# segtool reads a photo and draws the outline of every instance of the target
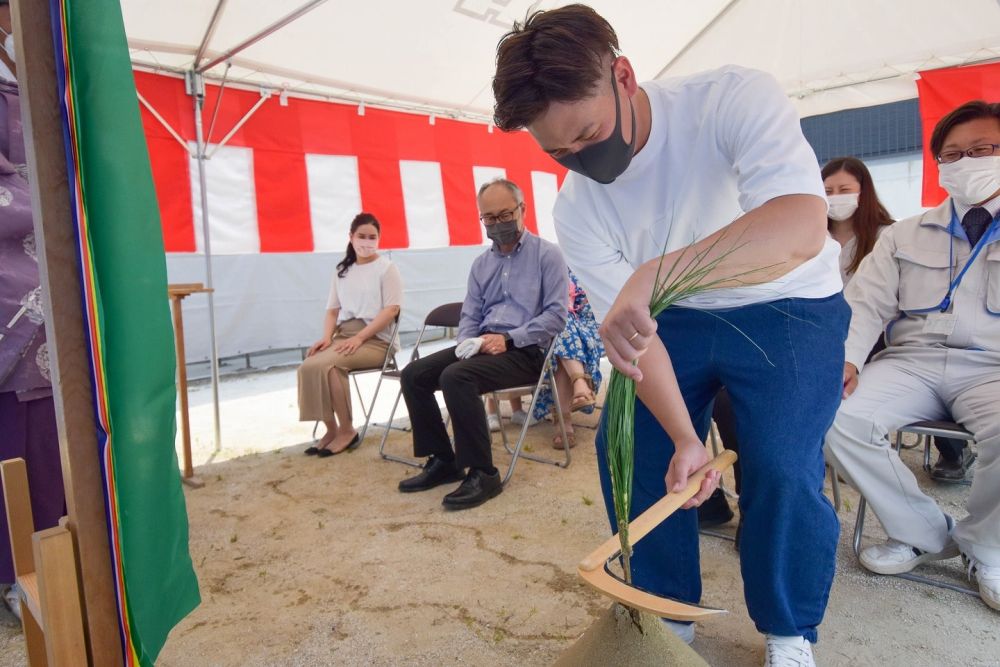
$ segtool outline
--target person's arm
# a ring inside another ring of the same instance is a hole
[[[326,349],[330,346],[337,324],[337,320],[340,308],[328,308],[325,313],[322,337],[313,344],[309,349],[306,356],[308,357],[318,352]]]
[[[852,279],[844,290],[844,296],[853,311],[845,349],[844,387],[843,398],[847,398],[856,389],[858,376],[871,350],[889,322],[899,315],[898,289],[899,285],[899,265],[895,255],[896,250],[895,233],[899,228],[893,224],[880,235],[871,253],[863,259]]]
[[[482,289],[476,275],[480,262],[480,258],[473,262],[468,279],[467,292],[463,304],[456,343],[459,344],[470,338],[479,336],[484,314],[483,310],[484,300]]]
[[[657,336],[639,361],[643,374],[643,380],[637,384],[637,396],[650,411],[670,437],[675,447],[665,479],[666,491],[679,491],[686,487],[688,477],[707,463],[710,458],[703,442],[697,437],[667,351]],[[685,509],[699,505],[706,500],[717,487],[721,474],[713,470],[706,477],[698,494],[683,505]]]
[[[522,348],[532,344],[543,346],[564,331],[568,314],[568,273],[564,259],[557,247],[544,244],[541,248],[540,266],[541,272],[542,307],[540,313],[521,326],[510,330],[508,334],[516,347]]]
[[[822,248],[826,237],[826,205],[820,198],[810,195],[786,195],[770,201],[739,218],[728,226],[688,248],[666,254],[663,259],[663,266],[668,268],[678,261],[682,267],[693,254],[705,252],[704,264],[723,257],[702,281],[706,283],[723,280],[717,287],[736,287],[742,285],[767,283],[778,278],[817,255]],[[609,362],[638,381],[642,374],[630,364],[649,346],[656,332],[656,322],[650,317],[649,306],[660,261],[655,259],[644,263],[626,282],[599,329],[606,345]]]

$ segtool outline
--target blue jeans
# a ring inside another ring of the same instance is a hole
[[[739,503],[743,521],[740,556],[748,612],[760,632],[786,636],[803,636],[815,643],[834,575],[839,525],[835,511],[823,493],[825,471],[822,445],[840,403],[845,340],[851,312],[840,293],[824,299],[790,299],[713,312],[671,307],[658,317],[658,333],[670,354],[686,405],[700,438],[707,437],[713,399],[722,385],[729,390],[741,445],[742,490]],[[631,563],[635,585],[648,591],[696,604],[701,598],[697,511],[693,509],[677,511],[636,545]],[[633,519],[665,494],[665,474],[674,450],[673,443],[641,401],[637,401],[635,421],[635,464],[632,513]],[[612,530],[616,529],[607,460],[604,421],[597,437],[598,462],[603,492]]]

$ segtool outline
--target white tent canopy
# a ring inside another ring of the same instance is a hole
[[[205,71],[207,78],[222,78],[228,61],[230,82],[337,99],[485,120],[491,116],[494,54],[498,38],[528,11],[568,4],[563,0],[370,0],[363,2],[345,0],[121,0],[133,62],[139,67],[162,71],[191,70],[204,43],[202,67],[302,7],[311,6],[307,13]],[[914,81],[918,70],[1000,59],[1000,4],[995,0],[909,0],[905,2],[792,0],[594,0],[589,3],[616,27],[624,54],[629,56],[641,80],[688,74],[730,62],[766,70],[776,76],[804,116],[916,97]]]

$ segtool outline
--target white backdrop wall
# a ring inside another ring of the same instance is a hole
[[[218,256],[213,258],[217,338],[220,356],[224,357],[267,350],[308,346],[320,337],[331,278],[343,253],[268,253]],[[464,299],[468,272],[475,257],[485,250],[480,246],[417,250],[397,250],[386,253],[399,267],[404,284],[404,299],[401,322],[401,331],[418,331],[425,316],[435,306]],[[207,297],[196,294],[183,300],[187,363],[209,360],[210,356]],[[204,256],[195,254],[167,254],[168,279],[170,283],[204,282]]]

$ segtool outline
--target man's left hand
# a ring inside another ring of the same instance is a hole
[[[479,352],[483,354],[498,355],[506,352],[507,348],[506,340],[504,336],[500,334],[485,334],[481,336],[483,342]]]
[[[705,447],[697,442],[689,446],[681,446],[677,448],[674,455],[671,459],[665,479],[666,487],[668,492],[680,492],[687,486],[689,477],[711,460]],[[722,475],[716,470],[710,470],[705,477],[697,494],[685,503],[681,509],[687,509],[701,505],[718,487]]]

